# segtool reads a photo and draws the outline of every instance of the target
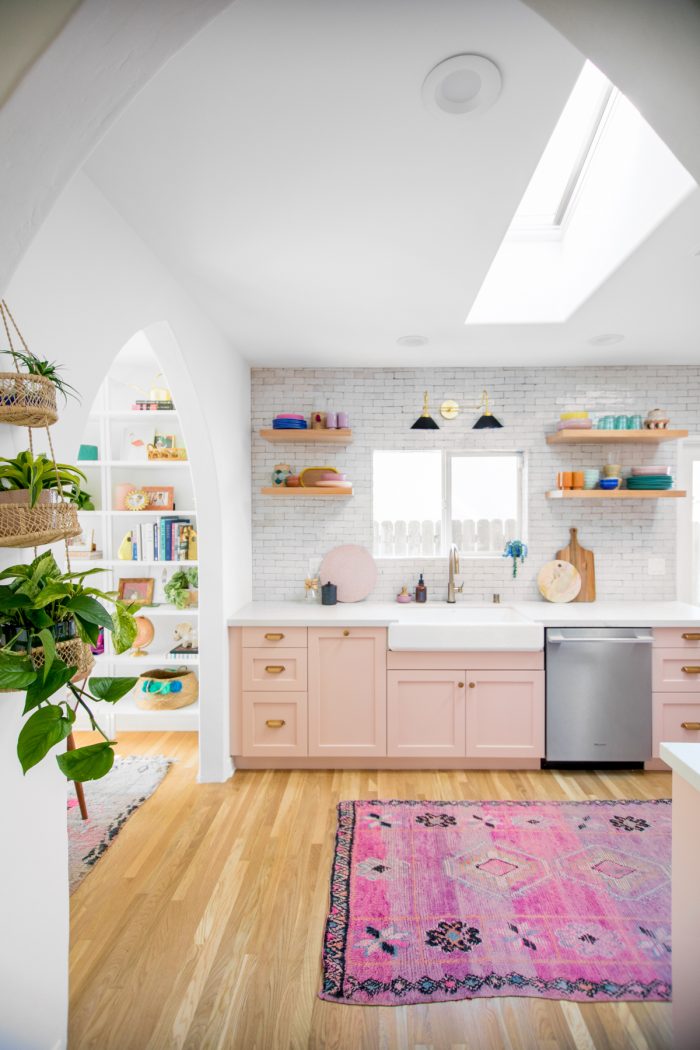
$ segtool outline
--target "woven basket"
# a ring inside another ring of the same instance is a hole
[[[46,490],[41,493],[37,505],[33,508],[29,506],[29,493],[23,489],[10,492],[0,493],[0,547],[11,547],[24,548],[40,546],[79,535],[81,530],[76,506],[72,503],[59,501],[51,491]]]
[[[73,680],[79,680],[90,674],[94,666],[95,661],[89,645],[77,638],[56,642],[56,657],[69,666],[74,666],[78,669]],[[45,664],[45,652],[43,647],[33,647],[30,652],[30,658],[35,669],[39,670]],[[15,690],[0,688],[0,692],[10,692]]]
[[[58,419],[55,386],[50,380],[42,376],[26,373],[6,372],[0,374],[0,423],[36,428],[53,425]]]
[[[168,670],[154,669],[142,674],[136,687],[136,706],[144,710],[172,710],[188,706],[194,703],[198,697],[198,677],[192,670]]]

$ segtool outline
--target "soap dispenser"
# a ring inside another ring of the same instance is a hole
[[[419,580],[415,592],[415,599],[417,603],[425,603],[427,600],[427,590],[422,573],[420,573]]]

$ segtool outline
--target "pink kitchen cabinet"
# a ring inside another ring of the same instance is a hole
[[[465,695],[465,672],[451,670],[392,670],[387,673],[387,753],[389,757],[464,757],[466,732]]]
[[[544,672],[535,670],[482,670],[467,672],[466,727],[466,756],[473,758],[528,758],[539,759],[545,755],[545,695]]]
[[[320,757],[386,757],[386,628],[308,628],[308,701],[309,755]]]

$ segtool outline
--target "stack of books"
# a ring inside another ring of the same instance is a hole
[[[177,645],[169,651],[169,656],[175,659],[187,659],[188,657],[197,656],[199,651],[197,646],[188,647],[181,645]]]
[[[137,400],[132,406],[132,410],[137,411],[174,411],[174,402],[171,400]]]
[[[143,523],[132,531],[132,561],[180,561],[197,560],[193,557],[197,536],[191,518],[163,516],[155,523]]]

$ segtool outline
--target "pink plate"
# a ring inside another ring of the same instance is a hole
[[[291,420],[304,421],[306,416],[300,414],[286,413],[280,413],[275,416],[275,419],[284,420]]]
[[[376,583],[378,573],[375,561],[369,551],[362,546],[349,544],[335,548],[324,556],[320,569],[320,579],[322,585],[328,582],[334,583],[337,587],[337,598],[339,602],[351,603],[364,600],[372,591]]]

